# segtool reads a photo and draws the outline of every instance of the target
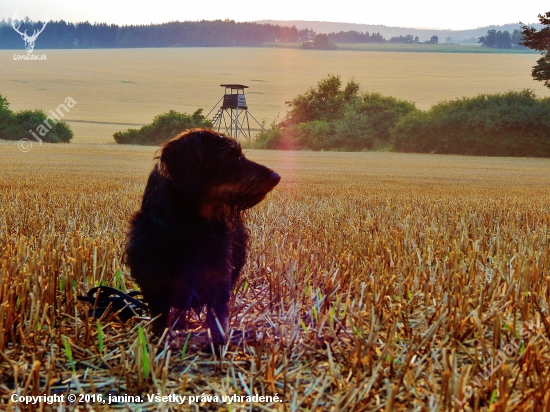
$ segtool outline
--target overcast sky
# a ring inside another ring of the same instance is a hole
[[[229,19],[240,21],[250,21],[266,19],[281,20],[300,20],[342,22],[423,28],[468,29],[495,24],[502,24],[519,22],[532,23],[537,22],[537,15],[550,10],[550,2],[546,0],[437,0],[379,0],[375,1],[343,0],[333,1],[311,0],[280,0],[274,1],[248,0],[224,1],[220,0],[196,1],[182,1],[158,0],[143,2],[136,0],[97,0],[91,1],[65,0],[0,0],[0,18],[8,18],[17,13],[19,18],[28,16],[33,20],[43,20],[46,15],[52,20],[103,22],[121,24],[140,24],[159,23],[171,21]]]

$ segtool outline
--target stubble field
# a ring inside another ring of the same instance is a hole
[[[265,119],[268,126],[277,116],[286,114],[285,102],[304,92],[329,73],[340,74],[345,82],[354,77],[365,91],[374,91],[415,102],[419,108],[425,109],[442,100],[529,88],[541,96],[550,96],[550,90],[531,79],[530,72],[538,54],[425,53],[376,51],[311,51],[269,48],[167,48],[163,49],[38,50],[34,53],[47,55],[47,61],[22,61],[13,59],[14,51],[0,51],[2,79],[0,93],[8,98],[14,110],[41,108],[47,112],[72,97],[78,104],[65,116],[76,134],[73,142],[114,143],[112,136],[115,132],[151,122],[154,116],[172,110],[191,113],[202,107],[206,115],[222,97],[223,90],[219,85],[225,83],[241,83],[249,86],[247,97],[250,113],[260,121]]]
[[[149,336],[147,319],[135,319],[124,324],[111,317],[97,322],[86,316],[88,306],[74,299],[98,283],[130,290],[135,287],[121,259],[128,217],[137,209],[155,149],[106,145],[43,145],[21,154],[14,142],[0,145],[0,397],[4,408],[15,410],[10,396],[67,393],[141,395],[146,403],[82,403],[79,410],[164,410],[399,411],[472,410],[547,410],[550,406],[549,296],[550,161],[545,159],[509,159],[385,153],[312,153],[249,151],[247,157],[267,165],[283,175],[279,187],[247,215],[252,237],[249,259],[233,300],[230,326],[233,336],[247,336],[228,345],[221,361],[198,351],[206,336],[201,327],[169,343]],[[199,396],[194,405],[147,402],[147,394]],[[222,403],[221,396],[277,395],[282,402]],[[20,410],[37,410],[18,403]],[[138,326],[147,332],[140,338]]]

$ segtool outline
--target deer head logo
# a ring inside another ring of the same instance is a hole
[[[20,28],[23,21],[19,21],[16,19],[17,13],[15,13],[12,19],[12,26],[15,31],[20,34],[22,38],[25,42],[25,47],[28,54],[32,53],[35,45],[35,42],[41,32],[43,31],[47,24],[47,16],[42,28],[39,30],[33,30],[33,34],[31,36],[27,35],[26,29],[24,32],[19,31],[19,27]],[[20,24],[16,27],[17,22]]]

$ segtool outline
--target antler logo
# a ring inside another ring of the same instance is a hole
[[[23,21],[19,21],[16,19],[17,13],[15,13],[12,19],[12,26],[15,31],[20,34],[22,38],[25,42],[25,47],[28,54],[32,53],[35,45],[35,42],[41,32],[43,31],[47,24],[47,15],[46,20],[43,24],[43,27],[39,30],[33,30],[33,34],[31,36],[27,35],[27,29],[23,32],[19,31],[19,27],[20,28]],[[18,22],[19,24],[16,28],[16,25]]]

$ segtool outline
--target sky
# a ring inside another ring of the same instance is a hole
[[[280,0],[274,1],[248,0],[226,1],[219,0],[191,1],[158,0],[143,2],[136,0],[96,0],[92,1],[58,0],[0,0],[0,19],[11,17],[16,13],[18,18],[27,16],[34,20],[64,20],[70,22],[84,21],[123,24],[138,24],[161,23],[170,21],[230,19],[237,21],[251,21],[267,19],[278,20],[302,20],[339,22],[421,28],[433,28],[459,30],[518,22],[531,23],[537,22],[537,15],[550,10],[549,0],[480,0],[380,0],[376,1],[342,0],[334,1],[312,0]]]

